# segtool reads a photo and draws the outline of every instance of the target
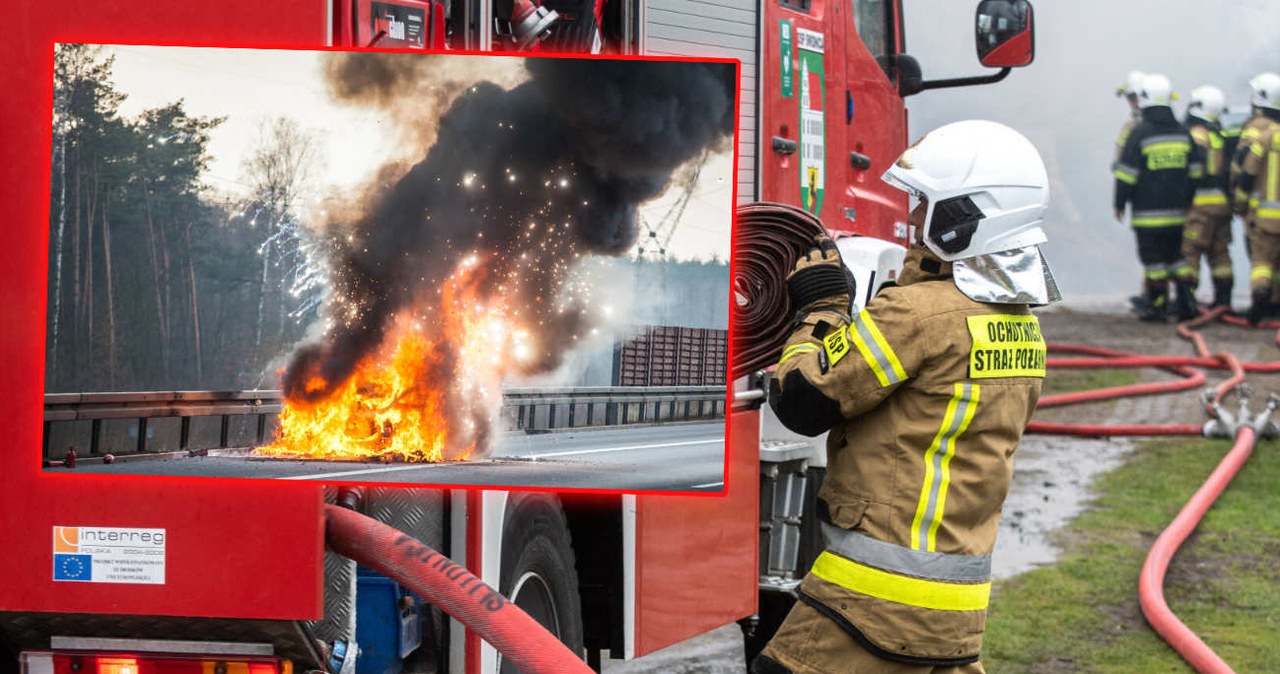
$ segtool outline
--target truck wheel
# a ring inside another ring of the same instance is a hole
[[[578,579],[567,520],[559,503],[552,495],[533,493],[517,493],[510,496],[503,528],[500,585],[500,591],[576,653],[582,654],[584,642]],[[520,674],[514,665],[500,658],[500,674]]]

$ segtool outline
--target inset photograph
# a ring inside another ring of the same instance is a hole
[[[719,491],[723,489],[737,62],[725,60],[535,57],[57,44],[52,127],[43,463],[45,472],[626,490]]]

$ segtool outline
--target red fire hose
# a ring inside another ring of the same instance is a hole
[[[1125,368],[1155,366],[1179,375],[1182,379],[1165,382],[1138,384],[1045,396],[1039,400],[1038,407],[1042,408],[1124,397],[1174,392],[1200,387],[1205,381],[1204,372],[1187,367],[1194,359],[1183,357],[1152,357],[1082,344],[1050,343],[1048,352],[1078,354],[1091,358],[1061,358],[1047,359],[1046,365],[1051,368],[1074,367],[1094,367]],[[1027,425],[1026,432],[1091,437],[1173,435],[1200,435],[1203,427],[1192,424],[1135,425],[1050,423],[1034,421]]]
[[[1149,623],[1197,672],[1214,674],[1234,672],[1229,666],[1172,613],[1165,601],[1162,586],[1168,565],[1174,553],[1197,525],[1205,513],[1252,454],[1256,439],[1254,431],[1247,426],[1240,429],[1233,448],[1160,536],[1150,550],[1140,574],[1139,588],[1141,608]]]
[[[435,605],[477,633],[501,652],[505,658],[526,674],[594,674],[585,662],[522,610],[459,565],[402,532],[362,515],[338,506],[325,505],[326,545],[334,551],[369,567],[394,580]]]
[[[1256,433],[1245,418],[1241,421],[1233,448],[1160,536],[1150,550],[1140,574],[1139,593],[1142,610],[1152,628],[1200,674],[1218,674],[1234,672],[1229,666],[1172,613],[1163,597],[1163,581],[1171,558],[1250,456],[1256,443]],[[1222,307],[1178,326],[1179,335],[1192,342],[1197,353],[1195,357],[1145,356],[1084,345],[1050,344],[1049,352],[1075,354],[1085,357],[1047,359],[1047,366],[1053,368],[1112,368],[1157,367],[1179,374],[1184,379],[1156,384],[1142,384],[1051,396],[1041,399],[1040,406],[1044,407],[1111,398],[1183,390],[1200,385],[1205,379],[1203,372],[1191,368],[1229,369],[1233,376],[1218,384],[1213,400],[1205,403],[1211,417],[1219,417],[1218,409],[1225,395],[1244,381],[1246,372],[1280,372],[1280,361],[1268,363],[1241,363],[1231,354],[1222,352],[1211,355],[1202,336],[1191,329],[1216,319],[1238,324]],[[1125,435],[1200,435],[1201,427],[1193,425],[1093,425],[1032,422],[1027,432],[1081,435],[1095,437]],[[1280,331],[1276,332],[1276,343],[1280,347]],[[1280,328],[1280,324],[1261,327]]]
[[[1117,368],[1158,367],[1182,376],[1182,380],[1132,385],[1046,396],[1039,401],[1038,408],[1125,397],[1173,392],[1199,387],[1206,379],[1202,371],[1192,368],[1229,369],[1233,373],[1231,377],[1217,385],[1214,399],[1206,405],[1209,416],[1216,416],[1215,410],[1227,393],[1243,382],[1246,372],[1280,372],[1280,361],[1272,363],[1241,363],[1230,353],[1210,354],[1202,336],[1192,328],[1223,317],[1226,307],[1219,307],[1177,327],[1179,335],[1193,343],[1197,352],[1196,357],[1164,356],[1144,356],[1127,352],[1080,344],[1048,344],[1048,352],[1078,354],[1084,358],[1047,358],[1046,366],[1052,368]],[[1032,421],[1027,428],[1028,433],[1067,434],[1089,437],[1168,435],[1200,435],[1202,426],[1182,424],[1149,425],[1059,424]],[[1280,346],[1280,332],[1276,342]]]
[[[733,315],[732,378],[737,379],[777,363],[789,333],[788,327],[794,316],[785,281],[798,258],[812,248],[816,237],[827,232],[819,218],[797,208],[781,204],[757,202],[738,207],[734,228],[735,243],[732,262],[734,311]]]

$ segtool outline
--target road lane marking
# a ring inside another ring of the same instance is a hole
[[[512,458],[538,459],[542,458],[586,454],[590,454],[641,449],[669,447],[718,443],[723,444],[724,438],[715,438],[717,439],[638,445],[582,450],[574,450],[558,452],[530,454],[518,456]]]
[[[697,485],[693,485],[690,489],[702,489],[714,487],[722,487],[724,484],[723,480],[718,482],[709,483]]]
[[[506,457],[507,458],[536,459],[582,454],[588,454],[650,448],[655,448],[717,443],[724,443],[723,437],[716,439],[640,445],[584,450],[577,450],[540,454],[531,454]],[[424,463],[400,466],[385,467],[357,470],[278,478],[285,480],[306,480],[329,479],[340,477],[418,469],[435,464]]]
[[[328,473],[323,473],[312,475],[294,476],[279,478],[285,480],[302,480],[325,479],[365,474],[391,472],[418,469],[430,464],[414,464],[402,466],[375,468],[349,471]]]

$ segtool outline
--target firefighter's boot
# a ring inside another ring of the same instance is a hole
[[[1193,282],[1189,280],[1178,280],[1175,285],[1176,294],[1175,307],[1175,314],[1178,322],[1188,321],[1199,316],[1199,310],[1195,297],[1195,287]]]
[[[1213,280],[1214,292],[1214,296],[1212,306],[1217,307],[1224,306],[1228,308],[1228,313],[1230,313],[1231,294],[1233,287],[1233,278],[1218,278]]]
[[[1146,288],[1146,305],[1139,314],[1139,320],[1145,322],[1154,322],[1163,323],[1167,320],[1168,310],[1168,281],[1147,281]]]
[[[1129,300],[1131,304],[1130,312],[1136,315],[1141,315],[1146,309],[1149,303],[1148,298],[1143,294],[1131,296]]]
[[[1251,296],[1251,305],[1246,315],[1246,319],[1251,326],[1256,326],[1270,310],[1271,304],[1271,293],[1268,287],[1253,289]]]

